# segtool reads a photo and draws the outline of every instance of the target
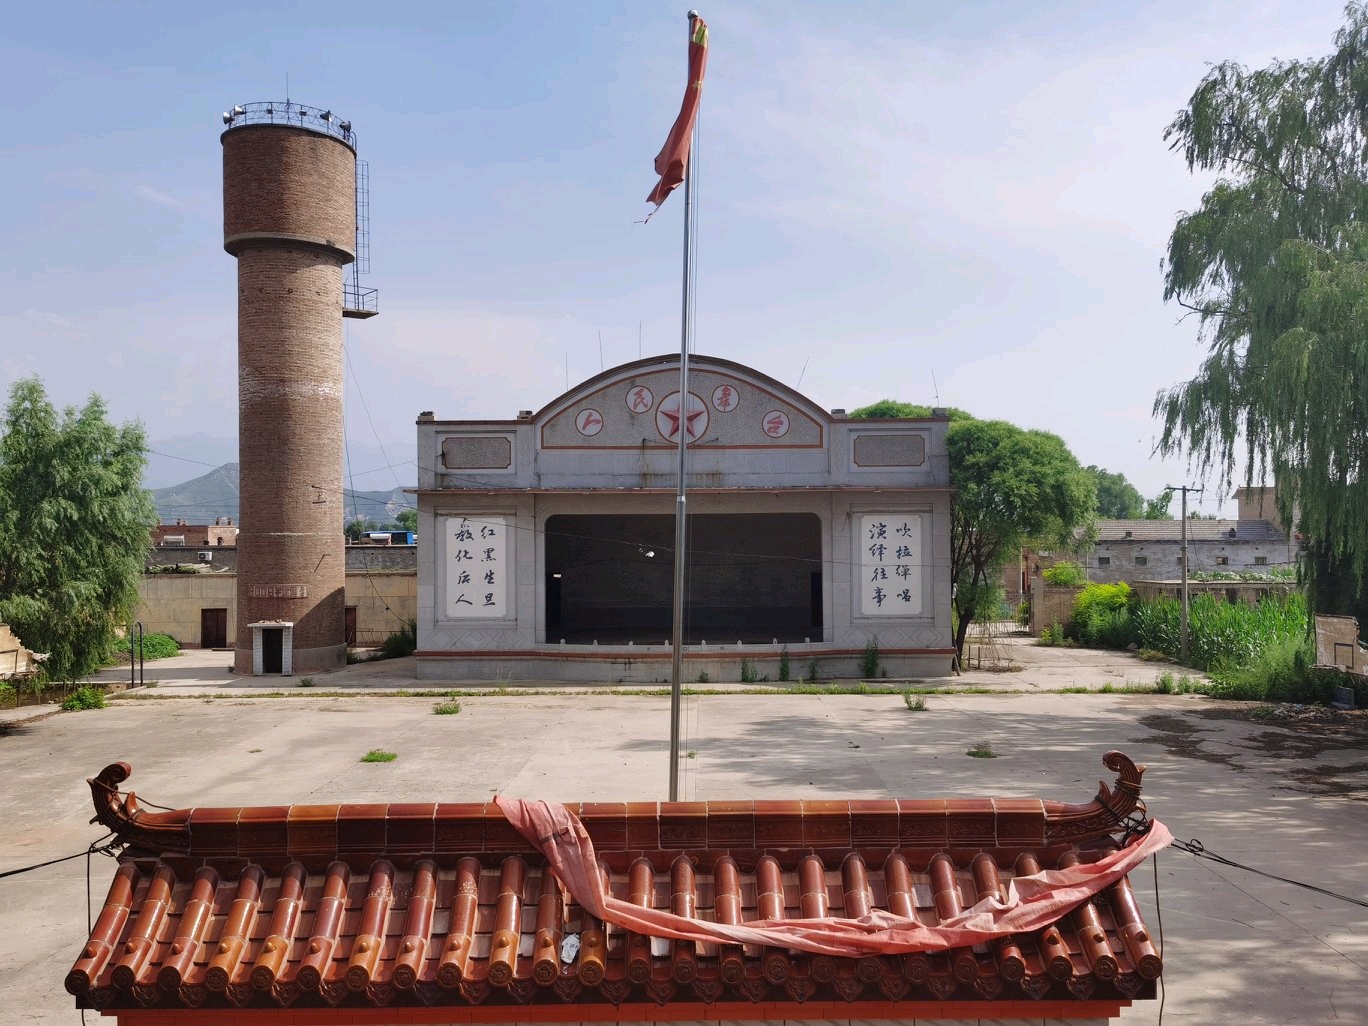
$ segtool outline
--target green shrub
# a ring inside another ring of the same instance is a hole
[[[877,638],[871,638],[866,644],[861,657],[860,664],[861,676],[865,678],[877,678],[879,674],[879,650]]]
[[[1018,605],[1015,615],[1015,621],[1020,627],[1029,628],[1030,622],[1031,607],[1029,600],[1024,600]]]
[[[790,655],[787,646],[783,646],[780,651],[778,669],[778,680],[781,682],[786,682],[790,680],[791,667],[790,664]]]
[[[386,659],[393,658],[400,658],[412,655],[417,649],[416,621],[410,620],[398,631],[388,636],[380,647],[378,658]]]
[[[916,694],[910,691],[905,691],[903,694],[904,701],[907,709],[914,712],[926,711],[926,700],[924,695]]]
[[[758,679],[758,672],[754,666],[747,660],[743,659],[740,665],[740,678],[742,682],[748,684],[755,683]]]
[[[1077,586],[1086,583],[1086,578],[1083,570],[1078,564],[1065,561],[1043,569],[1041,576],[1047,584],[1058,586]]]
[[[454,715],[460,713],[461,709],[461,703],[457,700],[451,700],[434,705],[434,713],[440,715]]]
[[[299,679],[298,684],[299,687],[310,688],[315,686],[315,679],[311,676],[304,676]]]
[[[74,711],[104,708],[106,704],[104,691],[98,687],[90,686],[82,686],[68,696],[61,704],[61,709],[65,711]]]
[[[397,759],[397,754],[392,752],[379,749],[372,749],[359,760],[364,763],[376,763],[391,762]]]
[[[134,658],[140,658],[145,661],[171,657],[180,654],[180,649],[178,643],[172,636],[162,633],[152,633],[143,635],[139,646],[136,636],[131,646],[134,653]]]
[[[1124,648],[1132,641],[1132,627],[1127,608],[1131,598],[1131,591],[1125,581],[1113,584],[1092,584],[1084,588],[1076,598],[1067,629],[1068,635],[1088,647]]]

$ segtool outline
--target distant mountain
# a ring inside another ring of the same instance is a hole
[[[158,514],[164,524],[182,520],[194,524],[212,524],[216,517],[229,516],[240,522],[240,499],[239,468],[237,463],[226,463],[204,475],[178,484],[151,490]],[[345,521],[357,515],[378,522],[389,522],[401,511],[414,505],[412,496],[405,495],[401,487],[387,490],[367,491],[344,491]],[[302,483],[301,488],[311,496],[311,490]]]
[[[204,475],[182,483],[150,491],[163,525],[182,520],[192,524],[212,524],[217,516],[238,517],[240,492],[238,463],[226,463]]]
[[[186,481],[189,476],[235,462],[238,457],[238,441],[236,437],[211,435],[200,432],[148,441],[148,465],[143,477],[143,487],[158,491]],[[363,443],[355,439],[347,439],[344,472],[351,475],[348,485],[359,490],[380,490],[398,487],[398,482],[416,479],[414,464],[414,439],[407,442]]]

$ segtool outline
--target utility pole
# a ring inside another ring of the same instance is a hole
[[[1181,508],[1182,523],[1180,552],[1181,574],[1180,652],[1180,663],[1187,665],[1189,649],[1189,605],[1188,530],[1187,496],[1190,491],[1200,494],[1205,489],[1183,486],[1165,486],[1182,493]]]

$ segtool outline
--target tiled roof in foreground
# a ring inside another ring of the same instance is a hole
[[[304,1009],[346,1008],[348,1022],[509,1022],[752,1019],[1106,1018],[1135,998],[1152,997],[1162,964],[1125,876],[1031,931],[955,948],[839,956],[784,947],[653,937],[593,918],[547,867],[547,858],[491,803],[285,806],[147,811],[117,787],[132,771],[115,763],[90,782],[99,819],[126,845],[103,909],[65,984],[80,1006],[111,1010],[200,1009],[196,1021],[219,1022],[212,1009],[241,1009],[234,1022],[305,1021]],[[1027,799],[589,803],[567,806],[587,831],[613,899],[724,924],[894,916],[936,927],[989,897],[1011,901],[1014,879],[1105,859],[1121,841],[1120,824],[1137,811],[1142,768],[1115,751],[1104,760],[1119,778],[1084,805]],[[173,1021],[128,1012],[125,1023]]]

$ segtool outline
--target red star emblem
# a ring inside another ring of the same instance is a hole
[[[670,421],[671,427],[668,433],[668,438],[673,438],[678,434],[680,422],[679,410],[671,411],[661,409],[661,413]],[[703,410],[688,412],[685,416],[687,434],[689,438],[696,438],[694,422],[703,415]]]

